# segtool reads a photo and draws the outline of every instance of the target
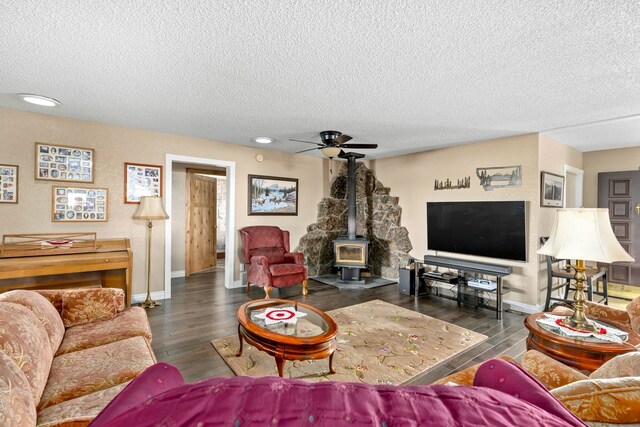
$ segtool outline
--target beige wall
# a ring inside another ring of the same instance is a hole
[[[131,219],[138,205],[124,204],[124,161],[165,165],[165,153],[236,162],[236,183],[235,228],[260,224],[276,225],[291,231],[293,247],[306,231],[306,226],[315,221],[317,204],[323,193],[326,162],[318,158],[256,149],[201,139],[44,115],[0,108],[0,163],[18,164],[20,168],[19,204],[0,204],[0,234],[41,232],[96,231],[99,238],[130,237],[134,251],[133,294],[145,293],[145,276],[146,226],[144,222]],[[34,145],[36,141],[57,144],[96,148],[94,186],[109,187],[109,221],[101,223],[51,223],[51,189],[53,181],[34,181]],[[261,174],[299,178],[299,216],[247,216],[247,178],[247,174]],[[153,232],[152,291],[163,290],[164,256],[164,222],[155,222]],[[254,159],[259,152],[266,158],[260,163]],[[239,280],[237,259],[233,278]]]
[[[560,175],[564,175],[564,168],[565,164],[578,169],[583,169],[583,154],[580,152],[544,135],[539,135],[539,148],[538,155],[540,172],[544,171]],[[548,236],[551,230],[557,209],[549,207],[542,207],[539,210],[538,231],[537,235],[531,237],[536,240],[538,247],[540,246],[539,241],[540,237]],[[546,297],[547,279],[547,271],[546,260],[544,256],[533,253],[538,262],[539,299],[538,303],[543,303]],[[541,185],[539,177],[539,185]]]
[[[134,253],[133,294],[143,293],[145,285],[145,249],[146,227],[143,221],[131,220],[137,205],[123,204],[123,165],[125,161],[165,165],[165,154],[197,157],[236,162],[235,232],[243,226],[263,224],[276,225],[291,231],[292,247],[296,247],[307,226],[316,221],[318,200],[328,193],[330,180],[339,169],[340,161],[333,161],[333,174],[329,173],[329,160],[232,145],[213,141],[5,109],[0,109],[0,163],[18,164],[20,168],[19,204],[0,204],[0,234],[39,232],[97,231],[99,238],[130,237]],[[640,148],[613,150],[582,154],[544,136],[532,134],[489,141],[368,162],[380,181],[399,197],[403,210],[402,225],[408,228],[413,247],[412,255],[420,259],[426,252],[426,202],[449,200],[524,200],[528,202],[529,222],[528,262],[524,263],[497,260],[493,262],[511,265],[515,272],[505,280],[514,289],[505,299],[531,305],[540,304],[540,293],[544,284],[539,259],[535,253],[540,235],[548,234],[555,210],[539,206],[541,170],[562,174],[564,163],[585,170],[585,206],[596,206],[597,172],[637,169]],[[96,148],[95,186],[109,187],[109,223],[51,223],[51,187],[54,181],[34,181],[34,141]],[[247,177],[248,173],[299,178],[299,216],[247,216]],[[475,174],[477,167],[489,167],[522,165],[523,186],[483,191]],[[153,233],[152,291],[163,290],[164,254],[164,222],[156,222]],[[434,179],[459,179],[470,175],[472,184],[470,189],[433,191]],[[174,165],[174,174],[178,177],[172,189],[173,211],[180,203],[184,208],[184,165]],[[184,239],[173,233],[172,252],[184,252]],[[239,241],[236,233],[235,280],[239,280]],[[259,152],[265,156],[264,162],[256,162],[255,157]]]
[[[539,150],[538,155],[540,171],[550,172],[559,175],[564,175],[564,164],[568,165],[578,169],[583,169],[583,153],[562,144],[544,135],[539,135]],[[540,236],[546,236],[550,232],[555,216],[556,209],[545,207],[540,210],[539,226]]]
[[[544,170],[562,175],[565,163],[579,168],[583,165],[581,153],[536,133],[522,136],[499,139],[392,158],[372,161],[378,179],[392,190],[392,195],[399,197],[402,209],[402,225],[408,227],[413,247],[412,255],[420,259],[426,252],[426,201],[510,200],[523,200],[528,202],[528,259],[526,263],[466,256],[464,258],[509,265],[513,268],[513,273],[504,280],[513,289],[504,299],[528,305],[541,304],[541,290],[546,284],[546,277],[541,276],[539,258],[536,254],[540,233],[549,232],[555,210],[540,207],[540,171]],[[516,166],[522,165],[523,181],[521,186],[485,191],[480,185],[476,173],[476,167]],[[450,179],[454,180],[471,176],[471,189],[433,190],[434,180]]]
[[[402,225],[408,228],[413,246],[412,256],[422,258],[426,253],[426,201],[435,201],[522,200],[526,201],[529,214],[529,235],[537,235],[539,186],[538,159],[538,138],[536,134],[522,136],[469,144],[392,158],[372,161],[378,179],[386,186],[390,187],[392,195],[400,198],[399,202],[402,209]],[[528,262],[517,262],[465,256],[465,258],[512,266],[514,272],[504,280],[514,290],[504,298],[526,304],[535,304],[537,300],[537,270],[534,253],[535,245],[531,238],[528,244]],[[515,166],[522,165],[523,182],[521,186],[485,191],[479,184],[475,168],[482,167]],[[471,176],[471,189],[434,190],[434,179],[443,180],[448,178],[454,180]]]
[[[634,171],[640,169],[640,147],[633,147],[631,148],[626,148],[611,150],[588,152],[583,154],[583,162],[585,173],[585,178],[584,187],[585,191],[584,204],[585,207],[597,207],[598,172]]]

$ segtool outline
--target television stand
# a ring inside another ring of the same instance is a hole
[[[457,280],[454,281],[457,286],[457,292],[456,299],[459,305],[464,302],[464,295],[470,290],[474,292],[476,306],[479,306],[478,302],[479,298],[478,293],[484,292],[495,294],[496,298],[496,318],[501,321],[503,310],[502,295],[509,291],[503,287],[502,278],[512,273],[512,268],[508,266],[439,256],[425,255],[423,264],[428,265],[453,269],[457,270]],[[496,285],[494,290],[481,288],[468,285],[465,273],[473,273],[496,277]],[[446,278],[425,274],[424,279],[428,280],[449,283],[453,283],[450,277]]]

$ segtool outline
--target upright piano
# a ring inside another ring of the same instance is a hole
[[[128,307],[131,303],[132,272],[133,256],[129,238],[95,239],[95,248],[89,252],[75,253],[64,253],[63,249],[59,250],[58,254],[52,255],[46,254],[0,258],[0,293],[15,289],[53,289],[87,287],[97,287],[122,288],[125,293],[125,300]]]

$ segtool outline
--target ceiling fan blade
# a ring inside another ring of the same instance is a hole
[[[348,135],[343,134],[333,139],[332,143],[333,142],[336,145],[341,145],[348,141],[352,139],[352,137]]]
[[[296,152],[294,153],[297,154],[302,153],[314,150],[320,149],[322,147],[318,147],[316,148],[312,148]],[[322,148],[324,148],[323,146]]]
[[[293,139],[289,139],[290,141],[306,143],[310,144],[314,144],[317,145],[321,147],[325,147],[325,144],[314,142],[301,140]]]
[[[339,147],[344,148],[349,148],[368,149],[374,149],[378,147],[378,145],[376,144],[360,144],[356,143],[354,144],[343,144]]]

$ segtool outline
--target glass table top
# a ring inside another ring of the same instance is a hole
[[[280,301],[276,302],[267,300],[262,300],[249,303],[245,309],[246,318],[255,325],[272,333],[300,338],[320,336],[329,330],[329,326],[324,318],[316,311],[293,301],[282,302]]]

